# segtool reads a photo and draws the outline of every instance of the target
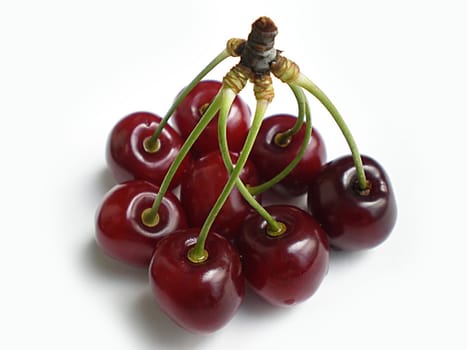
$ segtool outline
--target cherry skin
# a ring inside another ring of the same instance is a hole
[[[251,154],[251,158],[255,164],[262,178],[267,181],[271,179],[286,167],[296,156],[303,142],[305,134],[305,123],[301,128],[290,140],[290,142],[283,146],[276,144],[275,137],[278,133],[282,133],[293,127],[296,122],[297,118],[291,115],[283,114],[277,114],[264,119]],[[306,193],[308,184],[310,180],[319,170],[321,166],[326,160],[326,149],[322,138],[316,128],[312,128],[312,135],[305,152],[302,158],[295,168],[280,182],[273,187],[275,191],[288,196],[297,196]]]
[[[193,161],[189,170],[190,175],[185,177],[180,188],[180,200],[187,216],[190,227],[201,227],[220,194],[229,177],[220,152],[216,150],[203,157]],[[234,188],[215,220],[211,229],[234,241],[238,233],[245,217],[250,213],[252,209],[248,203],[244,200],[238,189]],[[240,178],[245,183],[253,186],[259,184],[259,178],[256,170],[253,164],[249,160],[240,174]],[[234,153],[229,153],[234,164],[238,158],[238,154]]]
[[[345,156],[327,163],[316,176],[310,186],[308,197],[308,206],[310,211],[321,224],[328,236],[332,246],[340,250],[359,250],[372,248],[383,242],[389,235],[395,224],[397,213],[395,197],[389,178],[382,166],[373,159],[362,155],[364,170],[369,186],[368,193],[359,192],[355,166],[351,156]]]
[[[175,230],[187,227],[185,215],[179,201],[172,193],[168,192],[164,198],[158,212],[160,222],[154,227],[147,227],[141,220],[141,215],[144,210],[151,207],[158,191],[158,187],[148,182],[141,180],[135,180],[114,186],[105,196],[97,212],[96,219],[96,238],[98,244],[107,255],[129,264],[147,267],[152,257],[156,245],[161,239]]]
[[[112,130],[108,139],[106,151],[106,156],[108,167],[116,181],[120,183],[131,180],[138,179],[146,180],[157,185],[160,185],[167,171],[181,148],[183,141],[179,134],[169,125],[165,126],[159,138],[160,143],[160,147],[157,151],[152,153],[145,150],[144,143],[145,139],[152,136],[161,120],[160,116],[147,112],[137,112],[127,116],[118,122]],[[176,187],[180,182],[188,163],[188,157],[181,165],[171,183],[170,188]]]
[[[176,323],[180,326],[191,332],[199,334],[209,334],[223,327],[236,313],[244,297],[244,281],[239,254],[227,240],[214,232],[210,232],[206,241],[205,248],[209,254],[207,260],[201,263],[194,263],[187,259],[188,250],[195,244],[199,233],[199,229],[185,229],[177,231],[163,239],[156,248],[149,270],[150,283],[157,302],[162,310]]]
[[[242,257],[245,278],[254,290],[258,294],[271,304],[279,306],[288,306],[304,301],[314,294],[328,271],[329,259],[329,246],[327,237],[317,221],[306,212],[296,207],[287,205],[276,205],[265,208],[277,221],[284,223],[286,227],[285,233],[275,237],[268,233],[268,226],[265,220],[256,213],[248,217],[239,236],[238,243],[240,253]]]
[[[223,85],[218,81],[205,80],[198,83],[182,102],[175,111],[171,118],[182,136],[185,140],[197,124],[206,109]],[[249,107],[241,98],[237,96],[233,103],[228,116],[227,125],[227,138],[230,151],[237,152],[241,151],[249,129],[251,118],[251,113]],[[218,116],[217,114],[202,133],[191,149],[191,153],[197,158],[207,154],[212,151],[219,150],[218,139]]]

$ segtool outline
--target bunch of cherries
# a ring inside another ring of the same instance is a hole
[[[161,309],[176,323],[191,332],[205,334],[218,330],[232,318],[242,302],[246,280],[256,293],[273,305],[287,306],[304,301],[317,290],[328,270],[330,247],[341,250],[358,250],[372,248],[386,239],[396,222],[396,204],[389,179],[382,167],[373,159],[359,154],[356,144],[345,122],[329,98],[273,45],[278,29],[268,17],[261,17],[253,23],[248,39],[230,39],[222,52],[210,62],[176,98],[172,106],[163,118],[149,112],[136,112],[122,119],[111,131],[106,150],[108,166],[118,184],[106,194],[96,216],[96,236],[98,244],[107,254],[123,262],[148,268],[151,287]],[[341,130],[352,153],[326,163],[326,150],[321,136],[311,125],[310,110],[305,91],[316,97],[327,109]],[[289,86],[297,101],[298,116],[282,114],[264,118],[266,110],[274,95],[271,74]],[[261,193],[272,190],[289,197],[307,194],[309,212],[290,205],[261,206]],[[221,82],[202,80],[215,66],[228,57],[240,57],[240,62],[227,73]],[[238,95],[249,81],[253,84],[256,103],[254,114]],[[178,132],[168,124],[170,117]],[[179,186],[179,196],[172,191]]]

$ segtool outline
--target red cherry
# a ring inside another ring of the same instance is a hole
[[[235,314],[243,299],[244,293],[244,281],[241,268],[241,262],[238,253],[226,239],[211,231],[207,238],[205,248],[209,254],[207,260],[201,263],[193,263],[187,258],[188,250],[195,244],[199,233],[199,229],[186,229],[175,232],[160,242],[155,251],[149,270],[150,283],[156,299],[162,310],[176,323],[182,327],[194,333],[206,334],[214,332],[224,326]]]
[[[271,304],[281,306],[288,306],[305,300],[315,293],[327,272],[329,261],[329,247],[327,238],[317,221],[306,212],[296,207],[285,205],[267,206],[266,209],[276,220],[286,225],[286,232],[276,237],[270,235],[267,230],[268,226],[265,220],[259,214],[254,214],[247,218],[238,239],[238,245],[242,258],[245,278],[256,292]]]
[[[322,225],[330,240],[331,246],[343,250],[356,250],[372,248],[380,244],[387,238],[395,224],[397,213],[395,198],[389,178],[381,165],[371,158],[362,155],[364,170],[369,186],[369,193],[364,193],[359,190],[355,167],[351,156],[345,156],[330,162],[324,166],[311,183],[308,195],[308,205],[311,212]]]
[[[138,179],[146,180],[157,185],[161,184],[163,179],[174,159],[178,153],[183,143],[182,139],[175,130],[168,125],[165,126],[159,138],[160,144],[158,151],[152,153],[145,150],[144,145],[144,140],[152,136],[162,118],[154,114],[146,112],[138,112],[129,115],[118,122],[111,132],[107,144],[106,155],[108,166],[116,181],[120,183],[131,180]],[[171,183],[170,188],[176,187],[180,182],[188,161],[189,160],[185,160],[180,167]]]
[[[172,193],[168,192],[164,198],[158,212],[159,222],[155,227],[149,227],[144,225],[141,219],[141,215],[144,210],[151,207],[159,188],[148,182],[140,180],[136,180],[114,186],[106,195],[97,211],[96,222],[96,238],[98,244],[106,254],[129,264],[141,266],[148,266],[156,245],[162,238],[176,230],[187,226],[183,210],[178,200]]]
[[[222,86],[221,82],[215,81],[200,81],[181,103],[175,111],[172,118],[182,137],[186,139],[197,124],[206,109],[218,92]],[[237,152],[241,151],[249,129],[251,117],[250,110],[246,103],[237,96],[233,103],[228,116],[227,129],[227,136],[229,148],[232,152]],[[207,154],[212,151],[219,150],[218,139],[218,115],[216,115],[203,132],[193,146],[191,151],[197,158]]]
[[[297,118],[291,115],[283,114],[279,114],[264,119],[253,149],[251,154],[251,158],[255,164],[262,178],[267,181],[271,179],[285,168],[296,156],[303,142],[305,134],[305,125],[303,124],[300,130],[292,137],[287,145],[281,146],[276,143],[275,137],[278,133],[282,133],[293,127],[296,122]],[[300,195],[306,192],[310,180],[319,170],[321,166],[326,160],[326,151],[324,143],[316,128],[313,128],[311,139],[301,160],[288,176],[272,188],[283,194],[294,196]]]
[[[187,216],[190,227],[201,227],[220,194],[229,177],[220,152],[216,151],[209,154],[199,159],[193,161],[189,170],[190,175],[185,177],[180,188],[180,200]],[[211,229],[233,241],[238,233],[245,217],[250,213],[252,209],[249,204],[245,201],[239,191],[235,188],[231,193],[215,220]],[[245,184],[258,185],[259,179],[256,170],[253,164],[249,160],[239,176]],[[235,163],[238,158],[237,154],[231,153],[232,162]]]

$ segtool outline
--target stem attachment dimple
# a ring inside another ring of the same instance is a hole
[[[199,109],[199,114],[200,116],[204,115],[210,104],[211,103],[206,103],[202,105]]]
[[[357,179],[353,187],[355,192],[357,195],[365,197],[370,195],[372,187],[372,183],[371,182],[367,180],[367,185],[365,189],[361,189],[358,179]]]
[[[201,254],[194,248],[197,246],[192,246],[188,251],[187,256],[188,260],[195,264],[199,264],[205,262],[208,258],[209,255],[207,250],[205,249],[204,248]]]
[[[285,148],[290,144],[292,140],[292,136],[287,134],[286,132],[278,132],[278,133],[274,135],[273,142],[275,145],[281,148]]]
[[[160,138],[158,138],[154,141],[151,137],[146,137],[143,142],[143,146],[144,150],[148,153],[155,153],[159,151],[161,146]]]
[[[283,223],[279,221],[276,221],[277,225],[276,227],[272,227],[269,225],[267,225],[266,230],[267,235],[275,238],[281,236],[286,233],[287,229],[287,226]]]
[[[160,218],[157,212],[156,211],[155,216],[152,212],[151,208],[147,208],[142,212],[141,217],[142,223],[146,226],[151,228],[156,226],[159,224]]]

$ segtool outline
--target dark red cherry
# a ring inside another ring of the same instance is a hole
[[[308,195],[308,205],[311,212],[321,224],[323,228],[328,235],[332,246],[341,250],[358,250],[372,248],[383,242],[389,235],[395,224],[397,213],[395,197],[389,178],[380,164],[368,157],[362,156],[365,174],[369,185],[368,193],[359,191],[355,167],[351,156],[345,156],[330,162],[324,166],[311,183]]]
[[[186,139],[197,124],[206,109],[221,88],[221,82],[208,80],[199,82],[181,103],[175,111],[172,118],[182,137]],[[241,150],[250,126],[251,116],[250,110],[246,103],[237,95],[229,112],[227,124],[227,138],[230,151],[237,152]],[[219,150],[218,141],[218,115],[216,115],[212,121],[208,125],[192,148],[192,154],[196,157],[200,157],[207,154],[212,151]]]
[[[244,276],[254,290],[262,297],[273,305],[286,306],[301,302],[313,295],[321,283],[328,270],[329,258],[329,246],[327,238],[319,224],[310,214],[296,207],[285,205],[268,206],[266,209],[276,220],[286,225],[286,232],[276,237],[272,236],[268,233],[268,226],[265,220],[257,214],[250,215],[245,222],[238,239],[238,245],[243,262]]]
[[[232,319],[244,298],[244,281],[239,254],[227,240],[214,232],[210,232],[207,238],[205,248],[209,254],[207,260],[201,263],[193,263],[187,258],[188,250],[195,244],[199,233],[199,229],[186,229],[175,232],[160,242],[155,251],[149,270],[150,283],[156,299],[160,307],[175,323],[193,333],[206,334],[211,333],[221,328]]]
[[[186,176],[182,182],[180,189],[180,199],[188,219],[190,227],[201,227],[220,194],[224,186],[228,180],[228,174],[221,156],[220,151],[215,151],[199,159],[193,161],[189,170],[189,176]],[[213,224],[212,229],[217,232],[232,240],[238,233],[245,217],[252,209],[249,204],[245,201],[239,191],[235,188],[231,193]],[[241,172],[240,177],[244,183],[254,186],[258,184],[259,180],[255,167],[249,160]],[[238,158],[237,154],[231,153],[232,162],[235,163]]]
[[[138,112],[129,115],[118,122],[111,132],[107,142],[106,155],[107,163],[110,170],[117,182],[123,182],[136,179],[146,180],[157,185],[161,184],[163,179],[174,159],[178,153],[183,143],[182,139],[174,129],[168,125],[165,126],[159,138],[160,144],[160,148],[155,152],[149,152],[144,149],[144,140],[152,135],[161,121],[160,117],[154,114],[147,112]],[[171,183],[170,188],[176,187],[180,182],[187,165],[188,160],[185,160],[180,167]]]
[[[114,258],[129,264],[141,266],[148,266],[157,243],[164,237],[176,230],[187,226],[183,210],[178,200],[172,193],[168,192],[163,199],[158,213],[160,222],[154,227],[148,227],[142,223],[141,217],[142,211],[151,207],[158,191],[158,187],[148,182],[140,180],[135,180],[114,186],[105,196],[97,212],[96,219],[96,237],[98,245],[102,248],[105,253]]]
[[[296,156],[302,144],[305,134],[305,125],[303,124],[300,130],[291,138],[289,143],[282,145],[277,143],[276,135],[284,132],[293,127],[296,122],[297,118],[291,115],[283,114],[279,114],[264,119],[261,128],[257,137],[251,154],[251,158],[257,167],[261,177],[266,181],[271,179],[286,167]],[[287,177],[272,188],[283,194],[294,196],[300,195],[306,192],[310,180],[319,170],[321,166],[326,160],[326,151],[324,143],[316,128],[312,128],[312,135],[302,159]]]

